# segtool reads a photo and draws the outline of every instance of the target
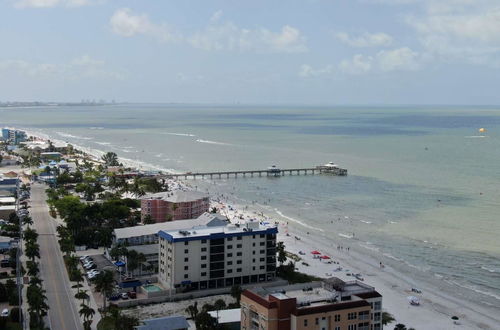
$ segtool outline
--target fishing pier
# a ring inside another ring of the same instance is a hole
[[[267,169],[259,170],[251,170],[204,172],[190,172],[179,174],[173,174],[161,175],[165,178],[180,178],[189,179],[204,178],[206,177],[211,179],[216,178],[220,179],[225,178],[252,177],[256,176],[261,177],[263,176],[268,177],[278,177],[286,175],[301,175],[330,174],[342,176],[347,175],[347,170],[336,167],[329,167],[325,165],[306,168],[296,168],[282,169],[272,166]]]

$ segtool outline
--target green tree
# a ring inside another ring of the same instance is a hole
[[[387,312],[383,312],[382,315],[382,324],[385,325],[386,325],[393,322],[396,319],[391,314]]]
[[[143,222],[143,224],[147,225],[148,224],[153,224],[157,222],[152,218],[152,216],[148,214],[144,217]]]
[[[241,295],[242,291],[242,288],[238,285],[233,285],[231,288],[231,295],[236,301],[239,306],[240,303]]]
[[[127,270],[132,273],[137,269],[140,268],[142,263],[146,262],[146,258],[144,254],[143,253],[139,253],[135,250],[129,250],[127,253]]]
[[[98,275],[97,274],[95,281],[95,285],[96,291],[100,292],[102,294],[103,298],[103,311],[105,314],[106,310],[106,302],[107,298],[112,292],[114,288],[115,281],[114,279],[113,272],[109,270],[105,270]]]
[[[106,154],[101,157],[101,158],[104,162],[106,166],[117,166],[121,165],[119,163],[117,154],[113,152],[107,152]]]
[[[196,300],[195,303],[193,305],[189,305],[186,309],[185,311],[190,315],[191,319],[195,320],[199,312],[198,307],[198,303]]]
[[[214,302],[214,306],[215,310],[220,311],[218,310],[222,310],[226,308],[226,304],[224,300],[223,299],[219,299]]]
[[[27,241],[25,245],[25,253],[28,258],[32,261],[34,262],[35,258],[40,258],[39,244],[33,241]]]
[[[83,322],[84,328],[86,330],[90,330],[91,328],[92,319],[95,314],[95,310],[93,309],[89,306],[82,303],[79,312],[80,316],[84,318],[84,324]]]
[[[33,225],[33,219],[29,216],[27,216],[22,219],[22,221],[23,225],[27,225],[29,229],[29,226]]]
[[[207,311],[201,311],[197,316],[195,320],[196,328],[198,330],[212,330],[217,328],[217,320],[210,315]]]
[[[47,311],[50,309],[46,302],[45,290],[43,290],[40,286],[36,285],[29,285],[27,291],[27,298],[29,306],[28,311],[30,314],[30,326],[35,329],[44,329],[43,317],[47,315]]]
[[[28,260],[26,263],[27,269],[27,275],[31,277],[36,277],[39,273],[39,267],[37,262],[32,261]]]
[[[404,324],[398,323],[400,324],[396,324],[396,327],[395,325],[394,330],[407,330],[406,326]]]
[[[24,234],[24,240],[27,241],[37,241],[38,235],[38,233],[33,229],[29,227],[24,231],[23,236]]]
[[[278,242],[277,246],[278,256],[278,260],[282,266],[284,262],[285,262],[287,258],[286,259],[286,254],[285,247],[283,242]]]

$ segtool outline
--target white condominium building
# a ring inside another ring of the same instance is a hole
[[[159,278],[161,283],[165,288],[177,291],[183,291],[187,289],[198,290],[218,288],[251,283],[255,283],[273,280],[276,274],[276,241],[277,227],[270,228],[262,226],[257,222],[249,221],[244,224],[238,225],[231,224],[226,226],[198,228],[189,230],[169,231],[162,231],[158,233],[160,246],[159,265]]]

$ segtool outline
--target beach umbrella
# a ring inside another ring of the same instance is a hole
[[[332,259],[328,256],[326,255],[324,255],[320,257],[322,258],[320,259]]]
[[[321,253],[319,251],[315,250],[311,252],[311,254],[316,255],[320,255]]]

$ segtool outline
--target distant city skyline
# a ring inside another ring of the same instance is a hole
[[[116,100],[120,102],[241,104],[418,104],[491,105],[500,104],[500,7],[497,0],[371,0],[337,1],[311,0],[234,2],[226,0],[173,2],[92,0],[8,0],[0,2],[0,38],[3,44],[0,60],[0,97],[1,101],[79,102],[83,100]]]

